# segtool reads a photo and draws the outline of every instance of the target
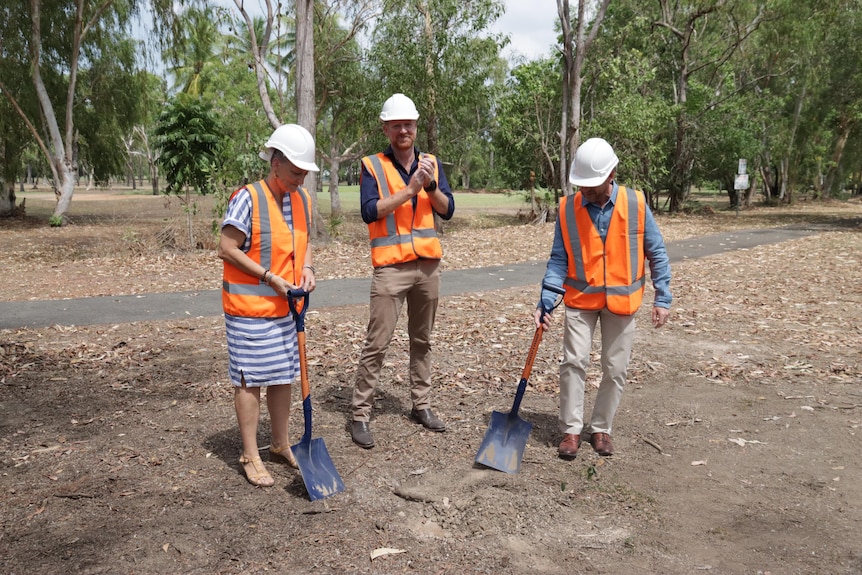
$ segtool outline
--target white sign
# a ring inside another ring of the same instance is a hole
[[[735,183],[734,188],[736,190],[747,190],[749,187],[749,178],[747,174],[738,174],[735,179]]]
[[[747,172],[747,163],[746,159],[739,159],[738,168],[738,169],[737,173],[741,175],[746,174]]]

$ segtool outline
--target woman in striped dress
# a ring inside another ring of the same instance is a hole
[[[295,468],[297,463],[291,452],[288,430],[292,384],[300,377],[300,371],[296,326],[289,309],[287,295],[289,290],[298,288],[310,292],[316,285],[308,232],[311,221],[311,199],[307,191],[300,187],[309,171],[317,172],[314,140],[302,126],[290,124],[278,128],[266,143],[266,151],[260,157],[271,164],[266,178],[238,189],[231,197],[222,225],[218,253],[224,264],[222,297],[227,335],[230,379],[235,389],[234,403],[243,447],[240,462],[249,482],[257,486],[272,486],[275,482],[260,459],[257,436],[260,413],[260,390],[265,387],[267,404],[271,425],[270,460],[280,460]]]

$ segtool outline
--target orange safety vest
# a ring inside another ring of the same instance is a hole
[[[283,216],[281,207],[264,181],[260,181],[244,186],[249,190],[252,202],[252,213],[250,246],[247,255],[262,266],[295,286],[300,278],[308,243],[308,230],[311,219],[310,212],[311,198],[303,187],[288,195],[292,210],[293,230],[288,226]],[[257,276],[246,273],[224,261],[222,299],[224,312],[230,315],[246,317],[286,317],[290,312],[288,302]],[[232,193],[231,199],[242,189]]]
[[[375,268],[412,261],[421,258],[442,259],[442,248],[436,232],[433,209],[427,192],[423,190],[417,194],[415,209],[412,201],[405,202],[388,215],[368,225],[371,249],[372,264]],[[364,157],[362,161],[367,170],[375,177],[381,199],[397,193],[407,187],[392,160],[382,153],[376,155]],[[435,170],[434,179],[439,181],[439,166],[434,155],[427,155],[434,160]]]
[[[568,274],[564,282],[565,290],[564,303],[569,307],[587,310],[598,310],[607,307],[611,312],[621,315],[633,315],[641,305],[645,284],[644,230],[645,226],[645,198],[642,192],[620,186],[604,243],[586,209],[583,205],[581,192],[562,198],[559,209],[561,230],[568,258]]]

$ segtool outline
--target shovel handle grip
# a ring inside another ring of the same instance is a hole
[[[304,331],[304,319],[308,306],[309,296],[310,292],[300,289],[292,289],[288,291],[288,301],[290,310],[295,320],[297,332],[301,332]],[[301,306],[297,305],[299,300],[303,300]]]
[[[540,323],[542,323],[545,315],[549,314],[561,304],[566,290],[561,286],[559,287],[543,282],[541,289],[542,291],[547,290],[559,294],[553,306],[546,308],[543,304],[541,307]],[[541,293],[540,295],[540,303],[541,301]]]

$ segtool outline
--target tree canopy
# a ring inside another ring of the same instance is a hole
[[[172,102],[164,111],[178,112],[179,91],[196,100],[181,103],[220,118],[218,148],[224,155],[206,169],[223,195],[262,171],[256,154],[271,129],[283,122],[305,122],[314,134],[335,208],[339,182],[355,182],[357,158],[385,147],[376,118],[383,101],[394,92],[407,93],[420,107],[419,146],[441,156],[452,184],[459,188],[541,188],[567,194],[565,172],[575,141],[596,135],[608,139],[621,157],[620,177],[646,191],[656,209],[663,194],[671,211],[684,209],[693,186],[731,190],[739,158],[747,158],[752,183],[770,201],[792,201],[794,189],[829,198],[860,185],[861,50],[854,40],[862,24],[862,0],[796,2],[789,0],[691,0],[672,2],[558,0],[559,37],[547,37],[548,57],[508,62],[500,56],[509,39],[490,30],[506,8],[502,0],[304,0],[277,4],[266,0],[260,13],[240,1],[233,5],[202,0],[175,5],[165,0],[151,1],[154,13],[148,39],[131,35],[131,21],[144,4],[136,0],[30,1],[5,5],[0,22],[0,214],[13,213],[15,182],[26,175],[25,157],[38,149],[58,196],[55,223],[61,223],[81,177],[98,183],[125,177],[147,165],[129,158],[146,156],[151,169],[160,166],[171,190],[179,182],[203,186],[189,174],[171,172],[172,158],[157,161],[148,143],[156,126],[153,102]],[[152,74],[161,76],[161,96],[140,98],[153,90]],[[197,133],[188,125],[173,125],[176,132]],[[142,62],[163,61],[145,73]]]

